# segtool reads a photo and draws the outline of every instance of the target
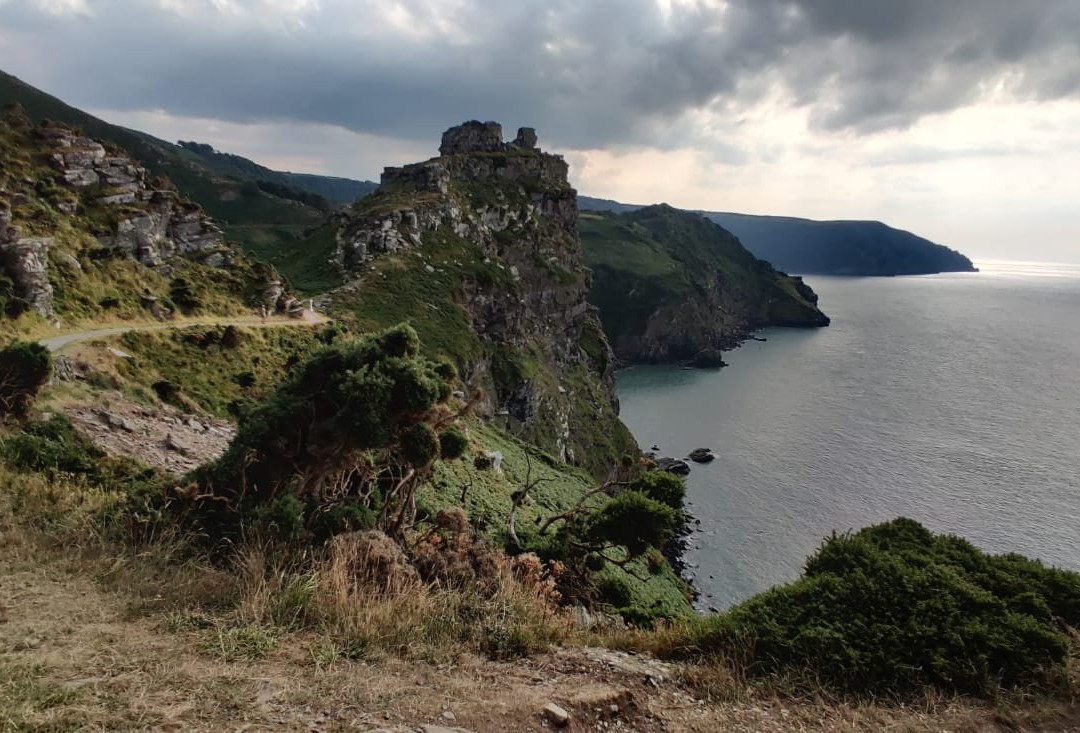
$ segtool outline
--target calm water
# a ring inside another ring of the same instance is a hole
[[[689,508],[702,521],[689,555],[704,605],[723,607],[799,575],[803,561],[829,532],[858,528],[904,514],[935,530],[959,534],[993,552],[1017,551],[1055,565],[1080,570],[1080,267],[982,263],[983,273],[887,279],[808,278],[834,324],[825,330],[765,330],[766,343],[750,342],[726,356],[731,366],[717,372],[639,366],[622,372],[617,382],[623,417],[644,449],[658,443],[664,455],[682,456],[695,447],[712,447],[719,457],[710,465],[696,466],[688,481]]]

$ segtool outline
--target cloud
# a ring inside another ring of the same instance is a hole
[[[548,142],[584,149],[619,143],[680,146],[670,131],[701,110],[722,108],[735,117],[768,98],[805,110],[810,127],[826,133],[864,134],[907,127],[924,117],[994,98],[1049,100],[1080,96],[1080,4],[1073,0],[910,0],[882,3],[859,0],[593,0],[526,0],[499,4],[475,0],[129,0],[0,0],[0,50],[14,72],[78,104],[122,110],[161,109],[173,115],[221,119],[239,123],[292,122],[337,125],[359,133],[428,140],[448,125],[476,117],[537,126]]]

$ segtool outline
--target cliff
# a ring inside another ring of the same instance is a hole
[[[719,351],[732,348],[756,329],[769,326],[819,327],[829,325],[829,319],[817,308],[817,296],[800,278],[788,276],[750,254],[733,235],[700,216],[660,204],[624,214],[582,213],[579,224],[586,262],[595,274],[589,297],[598,308],[602,322],[617,357],[625,363],[686,361],[703,366],[720,364]]]
[[[975,272],[971,259],[956,251],[909,232],[897,229],[877,221],[819,221],[787,217],[758,216],[713,212],[702,212],[709,218],[734,233],[756,255],[789,272],[846,276],[890,276],[932,274],[944,272]]]
[[[0,119],[0,300],[8,325],[28,311],[58,322],[108,318],[166,317],[174,311],[195,311],[205,302],[235,309],[249,296],[261,293],[278,279],[272,269],[253,265],[240,253],[224,243],[222,232],[199,207],[187,200],[164,179],[154,179],[125,153],[60,124],[34,125],[16,109]]]
[[[565,160],[537,149],[535,132],[523,128],[513,142],[504,142],[499,124],[469,122],[444,133],[438,158],[384,171],[379,189],[335,218],[333,259],[349,282],[330,296],[333,311],[350,319],[363,331],[409,320],[430,352],[453,360],[466,383],[481,392],[474,409],[566,462],[585,467],[599,476],[635,445],[618,418],[613,386],[612,354],[594,309],[588,304],[589,274],[583,265],[577,230],[576,191],[568,184]]]
[[[801,274],[819,274],[843,276],[891,276],[976,271],[971,260],[959,252],[911,233],[891,227],[881,222],[853,220],[819,221],[792,217],[751,215],[725,212],[697,211],[735,235],[750,252],[786,272]],[[626,213],[643,207],[605,199],[580,197],[582,210]]]

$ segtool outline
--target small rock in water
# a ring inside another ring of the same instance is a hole
[[[691,452],[688,457],[691,460],[698,463],[707,463],[714,460],[715,456],[709,448],[698,448]]]

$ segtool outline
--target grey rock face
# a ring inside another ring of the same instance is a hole
[[[33,310],[46,317],[52,317],[52,289],[48,277],[48,254],[52,238],[19,238],[17,228],[2,226],[4,221],[0,220],[0,234],[0,269],[6,272],[13,282],[17,295],[28,303]],[[4,241],[4,233],[10,236],[14,232],[14,237]]]
[[[518,148],[533,149],[537,147],[537,135],[535,129],[530,127],[523,127],[519,129],[516,137],[512,144]]]
[[[502,130],[501,125],[495,122],[481,122],[473,120],[449,129],[443,134],[439,152],[444,156],[478,152],[498,152],[505,149],[502,137]]]
[[[616,413],[610,358],[598,358],[595,365],[580,345],[584,333],[597,334],[600,349],[607,349],[595,312],[586,301],[589,277],[582,264],[577,231],[577,194],[568,182],[568,165],[562,157],[537,150],[535,131],[523,127],[514,143],[503,143],[498,124],[470,122],[445,132],[439,158],[383,171],[381,191],[338,216],[335,259],[347,278],[358,278],[344,288],[360,291],[371,261],[379,257],[423,248],[426,242],[452,234],[468,243],[481,263],[491,269],[489,278],[463,277],[458,305],[466,312],[472,332],[483,342],[513,349],[536,348],[553,373],[566,374],[583,367],[595,372],[605,404],[595,410]],[[488,357],[482,357],[462,367],[467,379],[494,385],[476,407],[479,415],[506,415],[524,425],[548,425],[545,448],[569,463],[575,460],[576,419],[571,416],[582,395],[533,380],[505,379]],[[415,265],[431,276],[456,273],[462,262],[422,262]]]
[[[119,221],[115,233],[99,238],[104,244],[118,247],[144,265],[155,267],[162,265],[172,256],[209,255],[204,261],[211,266],[227,266],[227,258],[213,255],[223,247],[221,230],[196,205],[182,203],[174,192],[151,189],[146,170],[124,155],[108,155],[102,144],[63,128],[41,128],[37,134],[55,147],[50,163],[62,173],[65,183],[78,192],[96,185],[104,186],[103,194],[96,198],[96,203],[107,206],[131,205],[140,208],[142,212]],[[72,216],[78,204],[65,203],[63,211]]]

